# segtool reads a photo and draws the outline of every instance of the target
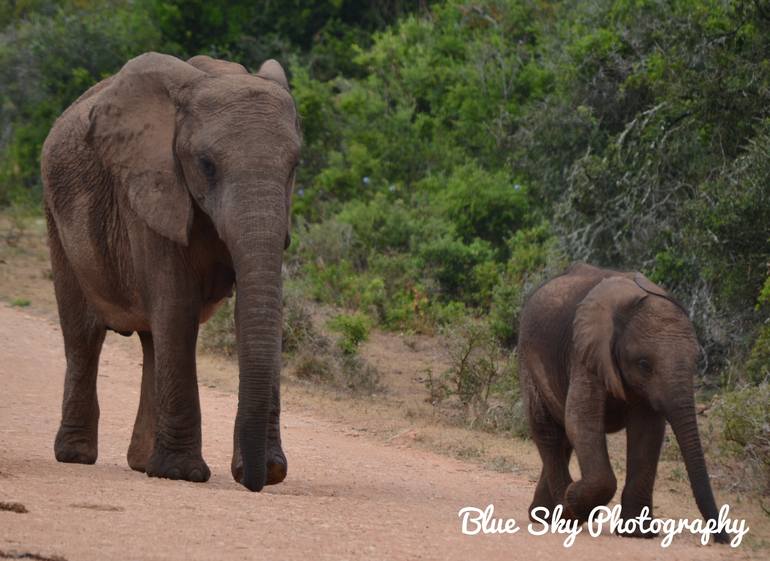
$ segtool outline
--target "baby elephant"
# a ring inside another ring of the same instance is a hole
[[[698,434],[693,389],[700,347],[685,310],[664,290],[639,273],[613,271],[576,263],[561,275],[543,284],[528,299],[521,314],[519,337],[520,375],[531,431],[543,463],[530,512],[537,507],[546,507],[550,512],[561,503],[566,517],[585,521],[594,507],[607,504],[614,496],[617,485],[608,454],[605,434],[627,428],[627,477],[621,500],[623,519],[636,518],[646,506],[652,515],[652,493],[666,421],[670,422],[682,452],[695,500],[704,519],[719,518]],[[573,448],[577,454],[582,479],[573,482],[568,467]],[[714,538],[724,544],[729,537],[722,532]],[[635,537],[653,537],[636,533]]]

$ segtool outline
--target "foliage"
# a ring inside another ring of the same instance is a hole
[[[331,329],[340,333],[341,337],[338,343],[340,348],[345,355],[352,355],[356,353],[360,344],[368,339],[370,329],[368,319],[363,314],[341,314],[336,316],[329,321],[328,325]]]
[[[39,152],[53,119],[91,84],[116,71],[129,57],[154,48],[183,57],[202,53],[234,59],[253,69],[269,57],[286,65],[303,126],[304,148],[293,197],[294,241],[287,256],[288,274],[298,290],[314,300],[339,306],[386,329],[432,332],[470,316],[487,316],[496,343],[514,347],[521,304],[531,289],[572,260],[587,260],[614,268],[640,270],[673,292],[690,313],[705,351],[703,383],[715,387],[728,367],[747,373],[739,381],[758,385],[766,378],[770,352],[770,63],[770,13],[765,2],[736,2],[731,0],[542,2],[511,0],[469,0],[358,2],[339,0],[278,2],[150,0],[28,0],[0,5],[0,204],[24,208],[40,204]],[[286,350],[300,355],[310,319],[287,301]],[[222,339],[216,345],[231,349],[224,309],[204,331]]]
[[[756,386],[749,386],[726,392],[719,397],[715,409],[715,417],[717,421],[720,449],[727,457],[737,461],[731,467],[742,472],[736,480],[759,482],[760,491],[764,494],[770,494],[770,381],[766,380]]]
[[[429,401],[435,407],[442,408],[456,404],[460,407],[459,416],[461,421],[492,430],[508,431],[520,436],[526,434],[526,429],[516,371],[515,356],[503,351],[487,323],[464,318],[445,329],[445,348],[451,367],[436,378],[429,369],[423,381],[429,393]]]
[[[759,331],[745,365],[746,378],[749,382],[758,383],[765,380],[770,380],[770,325],[764,325]]]
[[[0,204],[40,197],[39,156],[43,142],[54,119],[75,99],[93,84],[117,70],[130,58],[144,51],[158,49],[162,39],[145,13],[133,11],[127,2],[94,1],[90,2],[64,2],[72,9],[54,8],[55,3],[37,2],[37,10],[24,10],[26,17],[0,31],[0,164]]]
[[[509,347],[514,346],[518,336],[519,314],[527,294],[548,278],[564,268],[567,262],[557,249],[557,241],[546,221],[532,228],[519,230],[508,242],[510,256],[494,288],[489,316],[490,327],[497,340]]]
[[[229,357],[234,357],[237,353],[237,347],[234,318],[234,299],[230,298],[225,300],[208,321],[201,327],[201,347],[210,352],[223,355]]]
[[[311,321],[310,328],[304,332],[304,337],[299,341],[293,362],[294,375],[301,380],[319,382],[360,395],[372,395],[382,391],[379,371],[357,353],[358,345],[364,339],[360,322],[365,320],[352,316],[346,316],[345,320],[338,320],[338,325],[344,325],[344,335],[335,346],[328,337],[317,330]]]
[[[283,300],[282,352],[292,354],[302,349],[303,343],[314,337],[314,328],[313,319],[310,310],[300,295],[291,287],[284,287]]]

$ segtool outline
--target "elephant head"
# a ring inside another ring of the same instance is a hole
[[[280,370],[282,294],[281,276],[282,254],[288,239],[290,200],[300,146],[297,114],[285,74],[277,61],[267,61],[256,75],[249,74],[242,66],[232,64],[219,71],[215,60],[197,57],[188,63],[167,55],[149,53],[129,61],[90,109],[87,138],[108,173],[122,186],[122,194],[139,220],[155,232],[184,247],[190,243],[193,218],[204,213],[229,251],[237,286],[235,322],[237,335],[240,378],[236,430],[243,461],[242,484],[255,492],[262,488],[266,480],[265,451],[271,383]]]
[[[620,400],[644,400],[655,410],[663,414],[673,429],[682,453],[696,502],[704,519],[717,519],[718,514],[710,483],[697,427],[693,382],[697,369],[699,347],[693,327],[684,309],[664,290],[638,273],[605,278],[590,291],[578,306],[573,326],[573,340],[577,356],[600,381],[611,395]]]

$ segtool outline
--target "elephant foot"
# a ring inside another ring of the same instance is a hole
[[[721,544],[725,544],[730,543],[731,539],[732,539],[729,534],[723,531],[720,532],[715,534],[712,534],[715,542]]]
[[[145,471],[149,477],[153,477],[166,478],[176,480],[184,480],[192,482],[206,482],[210,477],[210,470],[205,462],[199,453],[180,453],[172,452],[156,447],[145,467]]]
[[[567,488],[564,499],[565,505],[563,518],[577,520],[582,523],[587,521],[592,510],[596,507],[602,505],[606,505],[612,498],[615,492],[616,487],[614,482],[587,482],[583,480],[572,482]]]
[[[532,523],[539,523],[543,521],[550,523],[556,503],[555,502],[548,491],[544,487],[539,484],[533,500],[528,509],[529,518]]]
[[[655,538],[659,536],[659,532],[645,531],[641,531],[637,526],[631,531],[626,532],[620,531],[616,531],[615,534],[621,537],[649,539]],[[634,520],[640,516],[644,507],[634,506],[626,506],[621,512],[621,518],[624,526],[628,524],[628,521]],[[649,511],[647,515],[652,517],[652,509],[647,505]]]
[[[286,458],[280,446],[268,447],[267,454],[267,470],[266,485],[274,485],[280,483],[286,478],[288,469]],[[242,459],[238,453],[238,457],[231,463],[231,473],[235,481],[240,483],[242,478],[243,472]]]
[[[95,431],[69,427],[62,425],[59,430],[56,437],[54,447],[55,456],[57,461],[65,463],[95,464],[98,454],[97,439]]]
[[[267,457],[267,477],[266,484],[271,485],[280,483],[286,478],[288,469],[287,460],[280,446],[268,450]]]
[[[152,454],[152,444],[145,442],[132,439],[127,455],[128,466],[133,470],[141,472],[145,472],[148,463]]]
[[[643,532],[637,529],[631,532],[627,532],[617,531],[616,534],[621,537],[631,538],[635,538],[650,539],[658,537],[660,533],[651,531]]]

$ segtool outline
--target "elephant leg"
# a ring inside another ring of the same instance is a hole
[[[536,394],[531,396],[528,411],[533,438],[540,454],[543,465],[533,500],[529,508],[530,517],[532,517],[533,510],[538,507],[548,508],[548,513],[538,513],[538,519],[550,519],[555,507],[563,502],[563,497],[568,486],[573,482],[569,470],[569,460],[571,456],[572,448],[567,438],[564,430],[551,416],[546,409],[539,396]]]
[[[605,411],[606,389],[586,371],[573,373],[565,407],[565,422],[568,437],[574,448],[580,465],[581,479],[570,484],[565,492],[565,515],[582,522],[587,520],[593,508],[607,504],[613,497],[617,488],[617,482],[610,463],[607,447],[605,428]]]
[[[648,507],[650,517],[652,516],[653,500],[653,489],[665,428],[665,418],[653,410],[648,406],[639,403],[630,409],[627,420],[627,476],[621,500],[622,509],[621,514],[623,519],[637,518],[644,507]],[[656,537],[657,533],[651,532],[644,533],[637,531],[632,533],[619,533],[626,537],[640,537],[649,538]]]
[[[153,450],[145,469],[148,476],[202,482],[209,480],[210,471],[202,457],[201,416],[196,372],[195,351],[198,328],[197,316],[178,306],[173,310],[167,310],[160,320],[153,321],[152,338],[154,345],[154,369],[155,377],[154,392],[157,415],[156,433]]]
[[[267,475],[266,484],[269,485],[281,483],[287,475],[287,461],[282,446],[280,432],[280,375],[278,373],[272,387],[272,397],[268,423],[267,446]],[[233,454],[231,464],[231,472],[234,479],[240,482],[242,475],[242,460],[238,438],[238,430],[237,425],[234,432]]]
[[[144,472],[153,450],[156,436],[157,414],[155,395],[155,353],[152,335],[150,332],[140,332],[139,336],[141,341],[143,353],[143,365],[140,400],[131,440],[127,455],[128,464],[134,470]]]
[[[54,443],[55,456],[58,462],[91,464],[95,463],[98,453],[98,431],[99,409],[96,386],[99,357],[106,332],[106,328],[89,306],[62,248],[54,222],[47,211],[52,269],[60,322],[64,340],[66,363],[61,422]]]

